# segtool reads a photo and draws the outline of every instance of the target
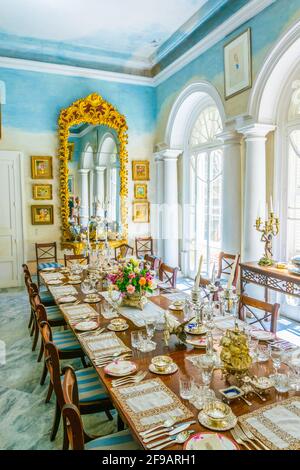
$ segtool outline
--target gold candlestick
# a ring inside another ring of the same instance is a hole
[[[273,210],[269,215],[268,219],[264,223],[261,218],[262,217],[258,217],[255,224],[256,230],[261,233],[261,241],[265,243],[264,251],[264,255],[259,261],[259,265],[267,266],[271,266],[274,264],[273,257],[272,247],[273,237],[279,233],[279,227],[280,225],[278,217],[274,215]]]

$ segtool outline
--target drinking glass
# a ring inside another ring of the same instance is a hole
[[[154,319],[146,319],[145,321],[145,325],[147,334],[149,341],[151,341],[154,335],[155,329],[155,323]]]
[[[257,361],[260,362],[264,362],[268,360],[270,356],[270,352],[268,346],[264,344],[260,344],[260,342],[257,347]]]
[[[138,330],[131,332],[131,345],[134,349],[138,349],[140,345],[140,331]]]
[[[272,378],[274,385],[275,390],[280,393],[285,393],[289,391],[290,387],[289,380],[289,376],[286,374],[276,373],[278,374],[273,375]]]
[[[212,377],[214,366],[214,361],[213,357],[207,355],[203,355],[198,358],[197,366],[199,367],[202,381],[204,385],[208,387],[210,385]]]
[[[82,281],[81,286],[81,291],[86,295],[94,292],[93,286],[92,285],[89,279],[86,279]]]
[[[154,349],[155,349],[156,345],[154,342],[152,345],[152,341],[150,344],[149,342],[147,333],[145,330],[141,330],[137,333],[139,333],[139,339],[138,344],[139,344],[137,349],[142,352],[148,352],[153,350]],[[153,346],[153,344],[154,344],[154,348]]]
[[[248,339],[249,353],[251,358],[255,361],[257,358],[257,353],[258,343],[259,343],[258,339],[249,337]]]
[[[117,310],[117,307],[121,297],[121,292],[117,290],[114,289],[110,289],[109,292],[109,297],[112,303],[115,310]]]
[[[270,343],[269,348],[270,356],[273,362],[273,365],[275,370],[275,374],[279,373],[278,372],[279,367],[280,369],[282,358],[282,354],[283,352],[281,348],[275,345],[271,344]]]
[[[179,382],[180,394],[181,398],[186,399],[188,400],[192,398],[194,393],[193,387],[194,383],[193,379],[192,379],[188,377],[180,377]]]

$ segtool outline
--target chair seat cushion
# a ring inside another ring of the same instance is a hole
[[[68,330],[63,330],[65,331],[54,332],[53,335],[53,341],[57,348],[62,351],[68,351],[77,350],[81,349],[80,343],[77,340],[72,331]]]
[[[88,450],[137,450],[142,449],[134,440],[129,430],[127,428],[126,430],[113,434],[95,439],[85,444],[85,449]]]
[[[59,263],[55,262],[43,262],[38,264],[38,270],[42,270],[48,268],[58,268],[63,267],[63,265]]]
[[[61,312],[58,307],[54,305],[55,306],[51,306],[45,307],[47,315],[48,320],[54,321],[63,320],[63,316]]]
[[[53,297],[49,291],[45,290],[39,290],[39,294],[41,301],[42,304],[46,306],[47,305],[54,305],[55,302]]]
[[[83,404],[88,402],[101,400],[109,398],[96,372],[93,368],[87,368],[85,369],[75,371],[78,386],[79,398],[79,402]]]

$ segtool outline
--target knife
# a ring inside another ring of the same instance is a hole
[[[170,436],[164,439],[158,440],[160,441],[153,442],[147,445],[147,448],[150,449],[159,450],[163,448],[174,444],[175,443],[176,445],[176,441],[177,435],[173,435],[175,436]],[[192,430],[187,431],[189,435],[195,433],[195,430],[192,429]]]
[[[197,422],[195,421],[190,421],[175,427],[172,429],[166,432],[159,432],[153,433],[150,437],[149,435],[145,438],[143,440],[144,443],[148,443],[160,437],[169,436],[175,435],[187,429],[191,424],[195,424]]]
[[[143,435],[141,434],[142,437],[146,439],[147,437],[147,439],[154,436],[158,436],[161,434],[172,431],[176,429],[181,426],[186,425],[194,424],[195,423],[194,419],[193,421],[190,421],[178,423],[175,425],[154,431],[147,433],[147,435]]]

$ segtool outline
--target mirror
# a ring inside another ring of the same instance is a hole
[[[74,242],[80,240],[80,234],[89,226],[91,240],[104,239],[103,229],[107,231],[109,240],[127,240],[127,152],[126,148],[127,140],[127,127],[125,119],[112,105],[103,100],[100,95],[94,94],[74,103],[68,108],[62,110],[59,120],[60,152],[61,165],[60,170],[62,227],[63,231],[63,241]]]

